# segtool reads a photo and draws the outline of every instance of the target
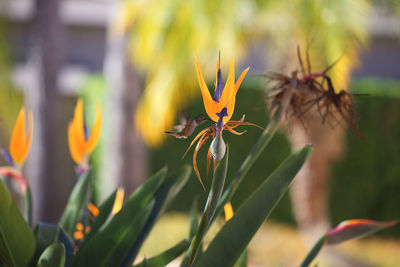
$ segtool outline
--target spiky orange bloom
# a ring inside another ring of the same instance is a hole
[[[262,128],[252,123],[244,122],[244,116],[238,121],[230,121],[234,110],[236,94],[243,80],[249,69],[249,67],[243,71],[236,82],[235,81],[234,60],[232,58],[230,65],[230,69],[225,87],[223,83],[220,65],[220,60],[217,60],[216,69],[216,75],[215,92],[212,98],[203,77],[199,64],[196,58],[195,59],[196,71],[203,99],[204,106],[209,117],[216,123],[200,132],[193,140],[185,153],[186,154],[193,144],[198,140],[193,156],[193,164],[195,172],[204,189],[205,189],[204,185],[199,173],[196,162],[197,154],[200,149],[207,141],[211,136],[213,140],[217,135],[221,135],[223,130],[226,130],[236,135],[240,135],[245,132],[236,132],[235,128],[242,125],[250,125]],[[212,156],[215,159],[210,145],[207,156],[207,177]]]
[[[100,104],[98,103],[96,107],[96,111],[95,118],[90,136],[88,137],[86,130],[86,125],[84,120],[83,111],[83,104],[81,99],[79,99],[76,106],[73,119],[70,123],[68,129],[68,140],[70,152],[72,158],[78,165],[82,163],[84,159],[91,153],[99,141],[101,129],[101,123],[102,121]]]
[[[235,97],[238,90],[243,80],[249,69],[249,67],[243,71],[238,79],[235,84],[235,78],[234,61],[232,58],[230,65],[230,69],[226,83],[224,88],[219,88],[218,89],[219,85],[223,86],[219,66],[220,62],[217,60],[216,90],[214,95],[212,98],[205,82],[198,62],[195,57],[195,60],[197,75],[202,95],[204,106],[208,115],[213,121],[218,122],[220,117],[216,114],[221,112],[225,106],[227,109],[227,115],[223,117],[223,122],[225,123],[229,121],[233,114],[235,103]]]
[[[9,151],[10,149],[10,155],[13,162],[17,165],[22,166],[28,154],[32,138],[33,132],[33,118],[31,110],[28,113],[28,133],[26,136],[26,127],[25,129],[26,115],[25,108],[22,108],[19,113],[16,123],[13,130],[10,142]]]

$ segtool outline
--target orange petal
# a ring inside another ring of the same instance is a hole
[[[249,67],[243,71],[239,77],[235,85],[234,84],[234,89],[233,91],[234,93],[230,100],[228,102],[227,106],[227,110],[228,116],[226,117],[224,117],[224,123],[228,122],[232,116],[234,111],[236,95],[241,84],[249,69]]]
[[[227,107],[227,111],[228,115],[223,118],[224,123],[228,122],[232,116],[234,111],[236,91],[235,88],[235,77],[234,64],[234,60],[232,59],[230,64],[230,68],[226,84],[222,95],[221,98],[219,109],[220,110],[225,107]]]
[[[230,64],[230,68],[228,76],[223,92],[221,96],[220,102],[218,104],[218,112],[227,105],[230,100],[235,96],[235,90],[234,92],[235,86],[235,77],[234,64],[234,60],[232,59]]]
[[[84,149],[84,146],[86,142],[85,134],[84,129],[83,108],[83,104],[81,99],[78,100],[78,101],[75,109],[73,121],[74,133],[76,136],[77,140],[77,144],[79,148]]]
[[[208,150],[207,157],[207,176],[206,176],[208,180],[209,169],[210,163],[212,157],[211,150],[211,145]]]
[[[204,144],[207,140],[209,136],[209,134],[205,134],[203,135],[202,135],[195,148],[195,150],[193,156],[193,166],[196,174],[204,190],[206,191],[205,187],[202,180],[199,172],[197,166],[196,157],[197,159],[197,154],[200,149]]]
[[[224,127],[225,129],[232,133],[236,135],[241,135],[245,133],[247,131],[239,132],[238,132],[234,130],[229,126],[225,124]]]
[[[241,74],[236,82],[235,87],[235,96],[244,78],[249,70],[250,67],[249,67],[245,69]]]
[[[24,162],[29,152],[30,147],[32,139],[33,133],[33,116],[32,111],[29,111],[28,114],[28,135],[26,140],[24,149],[23,154],[22,162]]]
[[[77,231],[83,231],[83,227],[84,229],[82,222],[81,224],[80,222],[76,224],[76,227]]]
[[[94,121],[90,136],[86,144],[85,151],[86,154],[89,155],[98,143],[100,136],[102,119],[101,112],[101,108],[99,103],[97,103],[96,108],[96,110],[95,121]]]
[[[207,131],[208,131],[210,127],[207,128],[202,130],[193,140],[187,149],[182,157],[182,159],[183,159],[189,150],[195,142],[197,140]]]
[[[79,164],[81,163],[85,152],[85,144],[86,144],[84,131],[83,114],[83,105],[81,100],[79,99],[75,108],[74,115],[72,122],[70,122],[68,129],[68,142],[70,150],[71,156],[76,163]]]
[[[216,122],[218,121],[218,116],[215,114],[220,111],[218,111],[218,103],[213,101],[207,86],[205,82],[198,62],[196,58],[195,57],[195,62],[198,80],[202,95],[204,106],[208,115],[212,120]]]
[[[90,201],[88,204],[88,208],[90,212],[91,212],[94,217],[98,216],[99,212],[98,208],[92,203]]]
[[[75,232],[74,232],[73,236],[75,240],[79,240],[83,239],[84,236],[82,232],[78,231],[77,231]]]
[[[121,210],[123,203],[124,193],[124,189],[122,188],[118,188],[115,199],[113,207],[111,212],[113,215],[117,213]]]
[[[79,148],[79,142],[75,139],[77,139],[75,133],[75,128],[73,124],[73,122],[72,121],[69,125],[68,130],[68,142],[70,153],[72,158],[78,165],[82,162],[83,156],[83,150]]]
[[[224,205],[225,221],[229,221],[233,216],[234,214],[232,206],[230,202],[229,202]]]
[[[19,113],[16,123],[13,130],[10,142],[10,154],[14,162],[18,164],[22,164],[24,160],[26,155],[24,155],[26,145],[25,138],[25,108],[22,108]]]

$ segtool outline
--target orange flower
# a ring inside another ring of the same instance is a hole
[[[76,106],[73,119],[70,123],[68,129],[68,139],[69,147],[72,159],[79,165],[85,160],[87,160],[87,158],[93,150],[99,141],[101,128],[101,120],[102,122],[100,104],[97,104],[95,118],[90,136],[88,136],[84,119],[83,112],[83,106],[82,101],[83,100],[79,99]]]
[[[234,110],[236,94],[243,80],[249,69],[249,67],[243,71],[236,82],[235,81],[234,60],[232,58],[230,65],[230,69],[225,87],[223,83],[220,65],[220,60],[217,60],[216,69],[216,86],[214,94],[212,98],[205,82],[200,68],[197,59],[195,58],[196,71],[203,99],[204,106],[209,117],[216,123],[213,125],[201,131],[193,140],[185,153],[186,154],[192,145],[198,140],[193,157],[193,164],[195,172],[204,189],[205,188],[198,170],[196,160],[198,151],[207,141],[212,136],[213,141],[208,151],[207,158],[207,176],[211,159],[212,158],[218,161],[222,159],[225,153],[225,143],[222,138],[222,131],[227,130],[236,135],[244,134],[233,129],[241,125],[248,125],[260,127],[252,123],[244,122],[244,116],[238,121],[230,121]]]
[[[9,148],[9,153],[1,149],[1,153],[6,161],[12,165],[12,167],[4,167],[0,168],[0,175],[11,178],[16,180],[20,183],[21,187],[21,192],[25,193],[27,182],[23,177],[21,173],[21,169],[24,163],[29,151],[33,133],[33,116],[31,111],[28,112],[28,132],[26,136],[26,115],[25,108],[22,108],[20,111],[12,133]]]
[[[235,104],[235,100],[236,94],[243,80],[249,69],[249,67],[243,71],[239,78],[235,84],[235,78],[234,61],[232,58],[230,65],[230,69],[226,83],[224,88],[223,85],[220,67],[220,60],[217,60],[216,69],[216,89],[213,97],[212,98],[205,82],[198,62],[195,57],[195,60],[197,75],[202,95],[204,106],[208,115],[214,122],[218,122],[221,117],[217,114],[222,112],[225,106],[227,115],[223,116],[223,124],[229,121],[233,114]]]
[[[33,132],[33,118],[31,110],[28,113],[28,133],[26,136],[26,130],[25,126],[26,120],[26,115],[25,108],[22,108],[19,113],[17,120],[12,133],[9,150],[10,150],[10,155],[13,163],[21,168],[28,154],[32,138]]]
[[[206,143],[209,138],[213,138],[207,154],[207,178],[211,160],[213,157],[214,167],[216,162],[221,160],[224,156],[226,151],[226,145],[222,137],[223,130],[226,130],[236,135],[241,135],[245,132],[237,132],[235,128],[242,125],[250,125],[262,128],[252,123],[244,122],[245,115],[238,121],[234,121],[230,120],[234,111],[236,94],[243,80],[249,69],[249,67],[243,71],[235,83],[235,78],[234,61],[232,58],[230,65],[230,70],[224,87],[220,66],[220,59],[217,60],[216,69],[216,76],[215,91],[212,98],[203,77],[199,64],[195,57],[195,63],[197,75],[202,95],[204,106],[208,115],[215,123],[199,132],[191,143],[183,156],[184,157],[197,140],[193,157],[193,165],[196,175],[205,190],[205,187],[197,167],[197,154],[201,147]],[[176,131],[172,132],[165,132],[179,138],[186,138],[192,134],[197,126],[207,120],[205,116],[201,114],[195,118],[185,120],[183,124],[175,126]]]

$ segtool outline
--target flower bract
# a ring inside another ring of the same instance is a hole
[[[31,111],[28,112],[28,130],[26,134],[26,125],[25,127],[26,119],[26,113],[25,108],[22,108],[19,113],[17,120],[12,133],[9,149],[11,158],[14,164],[22,166],[28,154],[32,138],[33,132],[33,117]]]
[[[68,140],[71,156],[74,161],[79,165],[88,157],[98,143],[100,137],[101,125],[101,114],[100,103],[97,104],[96,109],[95,117],[90,136],[88,135],[83,113],[83,105],[82,100],[79,99],[76,106],[73,119],[70,123],[68,129]]]

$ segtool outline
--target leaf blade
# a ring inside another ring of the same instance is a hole
[[[90,172],[86,172],[84,176],[80,178],[74,187],[71,193],[69,198],[65,209],[60,220],[60,224],[67,233],[72,237],[75,230],[76,224],[81,220],[84,210],[87,206],[91,192],[91,176]]]
[[[28,264],[33,256],[36,245],[33,233],[18,209],[9,192],[4,183],[0,181],[0,255],[0,260],[7,266],[24,266]],[[25,245],[21,247],[21,243]]]
[[[311,147],[304,147],[293,154],[282,163],[275,172],[270,175],[263,183],[239,208],[235,214],[221,229],[217,234],[203,255],[195,264],[195,266],[233,266],[247,246],[253,236],[264,221],[269,215],[287,190],[290,183],[305,162],[311,152]]]
[[[65,249],[63,244],[61,243],[54,243],[48,247],[42,254],[39,259],[37,265],[37,267],[64,267],[66,257],[65,254]]]

